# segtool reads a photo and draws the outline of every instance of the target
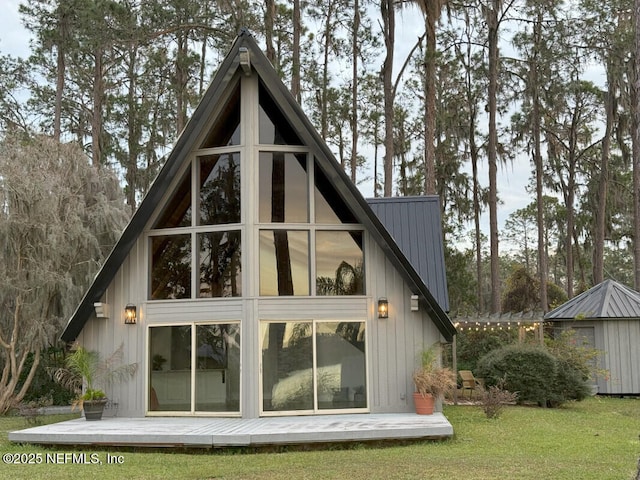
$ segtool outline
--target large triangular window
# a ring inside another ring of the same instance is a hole
[[[240,144],[240,89],[239,84],[234,87],[200,145],[201,149],[196,153],[153,226],[149,239],[150,265],[149,300],[214,297],[236,297],[242,295],[241,267],[241,152],[230,147]]]

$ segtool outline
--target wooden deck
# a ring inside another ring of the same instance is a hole
[[[108,445],[117,446],[213,448],[237,446],[254,446],[394,440],[419,439],[441,439],[453,436],[453,428],[442,412],[431,415],[401,414],[363,414],[257,418],[259,419],[161,417],[127,418],[111,417],[98,421],[88,422],[82,418],[10,432],[8,437],[11,442],[50,445]]]

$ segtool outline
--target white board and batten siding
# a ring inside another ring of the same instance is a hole
[[[108,305],[108,318],[90,318],[76,340],[87,349],[99,351],[104,358],[123,345],[122,364],[137,363],[137,371],[132,380],[114,384],[106,389],[110,402],[104,415],[133,416],[143,416],[145,409],[145,388],[144,384],[146,357],[140,353],[145,351],[146,334],[144,305],[141,301],[146,280],[143,242],[138,240],[107,289],[101,301]],[[136,304],[137,308],[137,325],[124,325],[124,310],[128,303]],[[117,403],[117,407],[112,403]]]
[[[369,247],[369,263],[372,274],[368,276],[370,291],[374,292],[372,300],[375,309],[379,297],[387,298],[389,305],[389,319],[379,319],[374,314],[369,326],[370,374],[370,408],[372,413],[405,412],[414,411],[412,396],[414,389],[412,373],[419,363],[421,351],[436,342],[443,340],[437,328],[424,311],[411,312],[411,297],[413,293],[380,248],[375,245]]]
[[[614,394],[640,394],[640,321],[636,319],[623,319],[619,320],[609,319],[600,322],[603,339],[603,351],[607,352],[604,360],[605,368],[609,373],[605,386],[606,390],[599,393]]]
[[[366,321],[367,335],[367,359],[369,412],[373,413],[412,412],[414,408],[412,398],[414,389],[411,375],[419,360],[419,354],[422,349],[442,340],[440,333],[424,311],[412,312],[410,304],[412,292],[381,249],[367,233],[365,243],[366,296],[352,297],[246,297],[230,299],[211,299],[146,301],[147,286],[146,236],[141,236],[113,280],[102,300],[109,305],[109,319],[93,318],[87,323],[78,340],[87,348],[110,353],[124,343],[124,363],[138,363],[138,371],[133,380],[112,386],[108,394],[113,402],[117,402],[117,410],[105,413],[121,416],[141,417],[146,414],[147,382],[147,334],[149,325],[176,324],[188,322],[241,321],[242,369],[242,414],[246,419],[259,415],[259,379],[260,351],[259,324],[261,320],[308,320]],[[123,321],[124,308],[128,302],[138,306],[137,325],[125,325]],[[377,319],[377,302],[379,297],[387,297],[389,304],[389,319]]]

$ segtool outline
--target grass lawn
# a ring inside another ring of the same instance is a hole
[[[106,479],[161,479],[168,478],[191,479],[437,479],[511,479],[632,480],[634,476],[640,451],[640,399],[591,398],[583,402],[570,404],[560,409],[543,409],[531,407],[507,407],[500,419],[488,420],[478,406],[445,406],[445,413],[454,427],[455,435],[451,440],[379,447],[356,445],[321,450],[249,453],[236,451],[192,451],[188,453],[175,450],[95,450],[64,447],[55,449],[9,444],[6,432],[27,427],[25,420],[17,417],[0,417],[0,449],[2,453],[48,454],[83,453],[89,458],[92,454],[103,463],[92,465],[64,464],[0,465],[0,479],[40,479],[95,478]],[[106,464],[106,455],[121,456],[122,464]],[[48,422],[59,421],[61,416],[45,417]]]

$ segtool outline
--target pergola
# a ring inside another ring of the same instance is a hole
[[[542,344],[544,341],[543,329],[544,321],[544,313],[539,311],[515,312],[486,315],[458,316],[452,316],[453,323],[459,332],[488,331],[494,331],[518,329],[518,337],[520,342],[524,341],[527,332],[535,332],[536,339]],[[457,335],[453,337],[452,348],[452,353],[453,369],[457,377],[458,372],[457,363]],[[454,390],[454,401],[457,405],[457,390]]]
[[[537,311],[528,311],[515,313],[513,312],[488,315],[480,315],[460,317],[453,317],[453,321],[456,328],[459,332],[470,331],[488,331],[509,330],[517,328],[519,331],[519,340],[523,342],[526,332],[535,331],[538,339],[543,342],[543,335],[544,313]]]

